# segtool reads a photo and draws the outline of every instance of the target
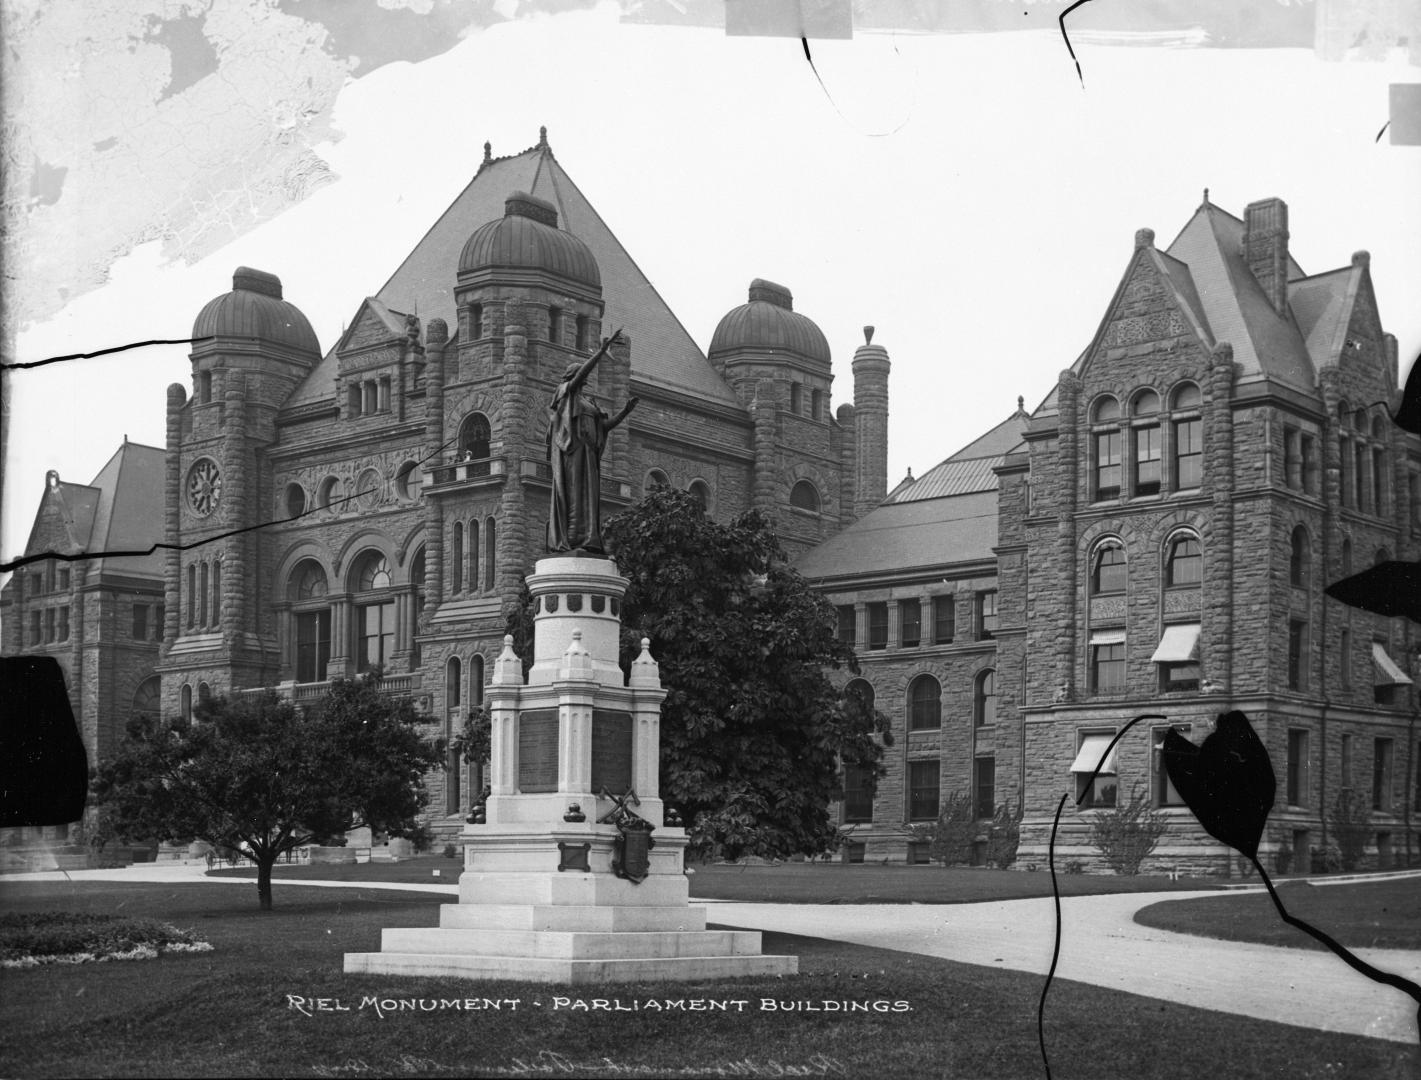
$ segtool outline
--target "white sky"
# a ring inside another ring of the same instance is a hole
[[[508,23],[475,35],[431,61],[390,64],[344,87],[334,118],[343,138],[316,148],[340,179],[196,265],[165,262],[154,243],[114,262],[108,284],[71,302],[56,318],[19,330],[15,358],[22,362],[147,338],[186,337],[202,304],[226,290],[238,264],[274,271],[328,349],[365,295],[375,292],[477,169],[486,138],[499,156],[532,146],[543,123],[555,154],[704,350],[719,316],[742,301],[752,277],[775,279],[793,290],[796,309],[818,321],[834,349],[835,405],[852,398],[849,362],[867,323],[891,355],[889,483],[923,471],[1013,411],[1019,393],[1034,407],[1090,340],[1131,254],[1135,228],[1151,226],[1166,247],[1209,189],[1211,201],[1239,216],[1250,200],[1277,194],[1289,203],[1293,254],[1308,274],[1344,265],[1355,249],[1369,249],[1383,325],[1400,338],[1403,379],[1421,343],[1421,149],[1374,141],[1387,116],[1387,83],[1418,81],[1417,69],[1395,61],[1324,63],[1307,51],[1076,46],[1087,82],[1083,91],[1059,37],[1052,33],[934,36],[874,34],[811,46],[831,104],[792,39],[728,38],[717,30],[624,25],[606,8]],[[22,554],[47,468],[74,482],[89,482],[123,439],[163,446],[165,385],[190,382],[184,347],[168,347],[14,373],[0,561]],[[97,215],[123,191],[98,191],[85,210]]]

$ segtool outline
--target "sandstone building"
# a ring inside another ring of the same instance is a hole
[[[1043,867],[1057,801],[1067,794],[1056,863],[1099,861],[1088,830],[1091,816],[1141,791],[1171,819],[1152,865],[1219,872],[1229,853],[1200,830],[1161,770],[1158,747],[1169,725],[1199,743],[1223,710],[1243,709],[1268,748],[1279,783],[1264,850],[1289,850],[1296,865],[1332,842],[1324,812],[1349,787],[1372,807],[1371,852],[1384,865],[1405,848],[1421,813],[1415,673],[1418,637],[1414,625],[1348,608],[1324,596],[1324,586],[1381,560],[1421,556],[1421,442],[1390,423],[1385,404],[1398,387],[1397,344],[1379,320],[1365,251],[1338,269],[1307,276],[1290,256],[1287,207],[1277,198],[1251,204],[1242,221],[1208,202],[1207,197],[1166,250],[1143,229],[1093,339],[1034,413],[1014,415],[799,561],[839,608],[841,633],[855,641],[864,664],[860,688],[895,720],[890,772],[874,792],[851,776],[842,813],[867,858],[905,858],[905,823],[931,820],[949,792],[971,793],[983,818],[995,804],[1025,805],[1019,863]],[[1093,784],[1089,777],[1114,734],[1145,712],[1168,718],[1132,727]]]
[[[381,666],[391,690],[409,692],[451,733],[481,696],[523,576],[543,552],[550,494],[547,405],[569,361],[585,358],[618,328],[624,333],[588,383],[610,412],[635,395],[640,406],[611,436],[603,461],[604,515],[628,506],[656,484],[688,488],[721,520],[755,506],[772,516],[789,551],[811,548],[885,495],[888,355],[880,348],[854,368],[853,403],[833,407],[830,344],[782,286],[756,279],[745,302],[726,313],[703,353],[555,159],[544,135],[534,147],[507,158],[486,157],[478,173],[377,294],[361,302],[342,338],[324,352],[306,318],[271,273],[239,267],[230,290],[204,306],[194,322],[190,385],[169,386],[162,483],[145,490],[143,507],[168,547],[145,581],[159,606],[144,662],[160,686],[163,711],[186,714],[205,696],[274,684],[298,699],[320,695],[327,680]],[[459,829],[483,780],[456,766],[436,783],[433,824]],[[136,691],[126,683],[94,682],[91,670],[76,674],[73,692],[107,699],[113,723],[125,719]],[[10,623],[36,617],[23,599],[4,631],[6,643],[19,640]],[[37,527],[39,549],[51,538]]]

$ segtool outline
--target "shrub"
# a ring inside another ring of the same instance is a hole
[[[451,859],[455,858],[457,854],[457,850],[454,844],[450,843],[447,843],[442,850],[443,857]]]
[[[1324,849],[1312,851],[1311,864],[1311,872],[1317,874],[1335,873],[1342,869],[1342,861],[1340,851],[1335,847],[1330,845]]]
[[[1291,867],[1294,853],[1290,845],[1285,840],[1275,851],[1275,870],[1280,875],[1287,874]]]
[[[1070,875],[1079,875],[1084,873],[1084,867],[1080,860],[1071,860],[1065,863],[1064,872]]]
[[[955,792],[946,796],[941,805],[937,821],[929,825],[914,825],[909,828],[910,840],[917,842],[928,841],[930,857],[946,866],[971,863],[972,846],[980,831],[972,798],[968,795]]]
[[[1328,816],[1328,823],[1338,846],[1341,869],[1345,872],[1354,871],[1361,861],[1370,835],[1372,811],[1364,797],[1357,790],[1344,788],[1339,791]]]
[[[1009,804],[1003,804],[997,808],[988,833],[987,852],[987,862],[998,869],[1008,869],[1015,862],[1020,838],[1020,825],[1024,812],[1024,804],[1020,804],[1014,814],[1010,809]]]
[[[1119,874],[1130,876],[1138,875],[1143,861],[1154,849],[1167,827],[1167,819],[1150,807],[1148,794],[1137,785],[1132,789],[1130,801],[1098,812],[1091,820],[1092,839],[1101,852],[1107,864]]]

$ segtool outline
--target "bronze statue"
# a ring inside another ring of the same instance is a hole
[[[601,459],[609,432],[622,423],[639,401],[633,396],[615,417],[610,418],[584,390],[585,380],[622,333],[619,329],[592,357],[580,363],[569,364],[551,402],[548,447],[552,476],[552,502],[547,534],[547,550],[554,552],[582,551],[595,554],[605,553],[600,529]]]

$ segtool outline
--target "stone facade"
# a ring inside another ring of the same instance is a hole
[[[639,406],[611,436],[602,459],[603,517],[625,508],[659,483],[690,489],[722,520],[756,506],[775,518],[790,550],[805,549],[853,520],[864,435],[830,411],[832,376],[827,342],[809,319],[791,311],[788,289],[757,281],[749,302],[726,316],[746,323],[743,333],[715,339],[711,362],[697,349],[558,166],[545,141],[510,159],[488,159],[475,180],[380,294],[363,301],[341,339],[325,354],[273,275],[246,269],[197,318],[191,385],[169,387],[164,508],[166,631],[159,662],[164,710],[185,713],[204,696],[274,684],[299,699],[317,696],[326,680],[382,666],[391,690],[412,694],[443,735],[456,734],[471,707],[479,705],[525,575],[544,552],[551,486],[547,407],[563,371],[622,329],[587,384],[609,414],[635,396]],[[459,767],[430,778],[432,826],[456,833],[486,781],[483,769]],[[763,329],[780,316],[793,319],[804,335],[787,346]],[[880,389],[865,410],[886,422],[886,352]]]
[[[1301,865],[1336,844],[1327,815],[1342,788],[1354,788],[1373,808],[1368,858],[1385,865],[1414,842],[1421,802],[1416,697],[1417,633],[1413,625],[1348,608],[1324,596],[1324,586],[1383,559],[1421,556],[1421,442],[1391,424],[1385,408],[1398,389],[1397,346],[1378,321],[1365,252],[1331,273],[1306,276],[1289,256],[1286,206],[1264,199],[1239,220],[1204,202],[1167,252],[1144,229],[1094,340],[1007,447],[984,436],[800,561],[854,627],[865,681],[893,723],[894,740],[868,816],[850,794],[842,810],[867,859],[907,857],[907,825],[936,805],[914,783],[937,777],[939,796],[981,788],[974,761],[992,759],[996,803],[1026,804],[1017,866],[1044,867],[1058,800],[1068,795],[1056,843],[1057,865],[1102,866],[1090,832],[1090,819],[1139,790],[1168,818],[1168,829],[1146,868],[1228,874],[1231,854],[1202,831],[1168,786],[1155,749],[1170,725],[1201,742],[1221,712],[1243,709],[1268,748],[1278,776],[1278,794],[1262,850],[1271,863]],[[900,641],[898,598],[920,596],[924,614],[940,593],[997,590],[994,639],[906,650]],[[969,523],[990,491],[995,530],[989,563],[970,558]],[[1165,717],[1134,726],[1116,746],[1113,773],[1085,790],[1103,743],[1143,713]],[[940,686],[941,723],[915,713],[910,688],[920,675]],[[897,569],[877,549],[911,551],[925,522],[937,535],[923,566],[900,554]],[[980,676],[995,671],[995,724],[981,725]],[[889,624],[876,648],[864,623],[876,603]],[[990,479],[972,466],[992,449]]]

